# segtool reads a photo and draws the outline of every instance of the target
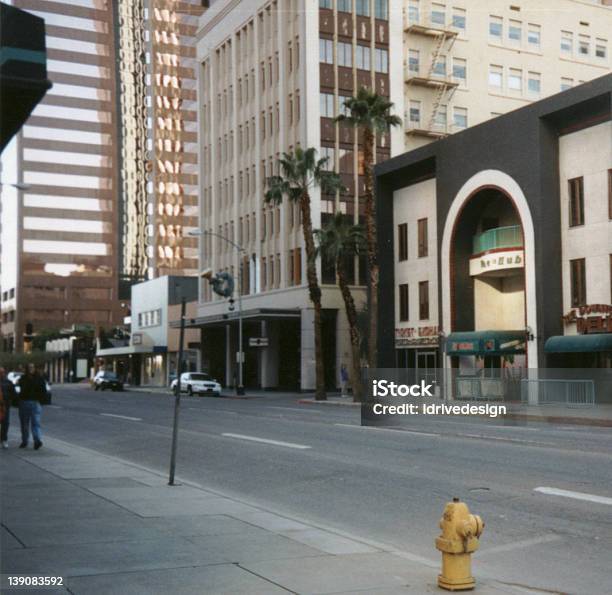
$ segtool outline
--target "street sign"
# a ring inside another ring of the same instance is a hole
[[[269,344],[269,339],[266,337],[253,337],[249,338],[249,346],[252,347],[267,347]]]
[[[240,352],[236,352],[236,362],[239,363],[244,363],[245,361],[245,355],[244,350],[241,355]],[[242,358],[241,356],[242,354]]]

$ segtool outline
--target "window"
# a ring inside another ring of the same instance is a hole
[[[370,62],[371,50],[369,46],[357,45],[356,48],[356,68],[370,71],[371,66]]]
[[[468,124],[467,113],[467,108],[455,107],[453,117],[454,124],[456,128],[461,129],[467,128]]]
[[[439,105],[435,113],[434,121],[434,125],[437,129],[445,131],[447,126],[447,105]]]
[[[320,8],[332,9],[332,0],[319,0],[319,4]]]
[[[418,220],[417,224],[418,234],[418,257],[426,257],[428,254],[428,223],[427,218],[423,218]]]
[[[540,73],[530,72],[528,74],[528,91],[533,94],[539,95],[541,90],[541,77]]]
[[[381,73],[388,73],[388,51],[384,49],[375,49],[375,71]]]
[[[337,47],[338,65],[346,67],[352,67],[352,47],[350,43],[338,42]]]
[[[453,78],[458,80],[459,82],[464,84],[466,81],[466,60],[459,58],[453,58]]]
[[[334,95],[329,93],[320,93],[320,117],[334,118]]]
[[[409,305],[408,284],[400,284],[398,288],[399,290],[399,317],[400,321],[409,321]]]
[[[595,52],[595,56],[598,58],[605,59],[607,56],[607,41],[604,39],[596,38]]]
[[[584,225],[584,190],[583,177],[578,177],[568,181],[569,205],[569,226],[572,227]]]
[[[408,68],[411,73],[419,73],[419,50],[409,50],[408,64]]]
[[[338,0],[337,3],[337,10],[339,11],[348,12],[352,12],[352,0]]]
[[[562,92],[563,91],[572,88],[574,83],[573,79],[569,78],[562,78],[561,80],[561,84],[560,88]]]
[[[508,80],[508,88],[509,90],[521,92],[522,90],[522,70],[518,69],[512,69],[512,67],[509,71]]]
[[[351,98],[352,97],[339,95],[338,98],[338,106],[337,113],[340,114],[349,115],[349,111],[347,107],[346,109],[345,102]]]
[[[398,261],[404,261],[408,259],[408,244],[407,223],[403,223],[398,225]]]
[[[375,0],[375,18],[384,20],[388,20],[388,0]]]
[[[439,55],[434,65],[433,74],[437,76],[444,77],[446,76],[446,56],[442,55]]]
[[[457,29],[465,31],[466,27],[466,10],[459,8],[453,8],[452,17],[452,26]]]
[[[578,47],[580,55],[589,55],[590,51],[590,37],[587,35],[579,35],[579,43]]]
[[[411,100],[410,103],[409,114],[409,118],[410,122],[416,124],[420,124],[421,116],[421,102],[417,100]]]
[[[362,16],[370,16],[370,0],[356,0],[356,14]]]
[[[508,36],[509,40],[514,43],[520,43],[522,36],[522,22],[515,20],[509,20]]]
[[[570,260],[570,274],[571,296],[571,307],[578,307],[586,305],[586,275],[585,258]]]
[[[332,171],[335,166],[335,149],[332,147],[321,147],[320,156],[322,158],[327,158],[327,161],[324,166],[324,170]]]
[[[423,281],[419,283],[419,320],[427,320],[429,317],[429,281]]]
[[[490,65],[489,70],[489,86],[499,89],[503,88],[502,87],[503,74],[503,70],[501,66]]]
[[[562,31],[561,34],[560,48],[563,53],[572,55],[573,51],[573,32]]]
[[[444,4],[432,3],[431,8],[431,20],[432,24],[445,25],[446,17],[446,8]]]
[[[489,25],[489,33],[490,37],[497,41],[501,41],[503,33],[503,19],[500,17],[490,16]]]
[[[408,11],[408,19],[410,24],[417,24],[419,21],[419,0],[409,0]]]
[[[540,48],[541,33],[541,29],[540,25],[532,24],[528,24],[528,33],[527,37],[529,46],[533,48]]]
[[[320,62],[329,64],[333,64],[333,44],[332,40],[326,39],[320,39]]]

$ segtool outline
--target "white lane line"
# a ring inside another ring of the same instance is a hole
[[[100,413],[101,416],[116,418],[128,420],[133,421],[142,421],[142,418],[133,417],[114,414],[106,413]]]
[[[334,426],[342,427],[362,429],[385,431],[399,433],[411,434],[423,436],[435,437],[439,437],[441,435],[437,433],[422,432],[418,431],[397,429],[389,428],[385,428],[373,426],[364,426],[352,424],[335,423]]]
[[[558,535],[549,535],[545,536],[527,539],[485,549],[479,553],[479,557],[486,555],[507,552],[535,545],[539,545],[544,543],[548,543],[561,540],[563,538]]]
[[[479,434],[474,434],[458,433],[454,436],[461,437],[465,437],[477,439],[488,440],[495,440],[503,442],[507,442],[523,444],[543,445],[548,446],[557,446],[557,443],[529,440],[523,439],[492,436],[483,435]]]
[[[307,413],[320,414],[323,412],[319,410],[307,409],[303,409],[287,407],[275,406],[269,406],[268,408],[272,409],[285,410],[298,412],[303,413]]]
[[[592,502],[595,503],[604,504],[612,506],[612,498],[585,493],[566,490],[550,487],[536,487],[533,491],[545,494]]]
[[[227,437],[268,444],[303,450],[312,448],[311,446],[292,443],[267,439],[256,437],[237,434],[231,433],[223,433],[220,435]]]

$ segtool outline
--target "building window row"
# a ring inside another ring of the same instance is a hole
[[[428,256],[428,218],[422,218],[417,221],[417,254],[419,258]],[[408,223],[402,223],[398,225],[398,260],[403,261],[407,260],[409,256],[408,249]]]
[[[465,31],[467,24],[466,9],[458,7],[452,7],[449,14],[446,4],[437,2],[432,2],[427,23],[421,23],[421,9],[419,0],[409,0],[408,9],[408,18],[409,24],[431,24],[435,26],[443,27],[450,25],[454,28],[460,31]]]
[[[421,281],[418,285],[419,311],[419,320],[428,320],[430,316],[429,291],[429,281]],[[402,322],[406,322],[410,320],[409,295],[409,284],[401,284],[398,286],[399,296],[399,320]]]
[[[490,15],[489,20],[489,39],[495,43],[506,43],[514,47],[525,47],[529,49],[539,50],[541,45],[541,28],[540,24],[530,23],[525,24],[521,21],[516,19],[505,19],[500,16]],[[526,30],[526,35],[523,34]]]
[[[422,102],[418,100],[410,100],[408,114],[409,126],[413,128],[418,128],[422,122]],[[453,106],[453,128],[460,130],[468,127],[468,112],[467,108],[458,106]],[[434,120],[435,127],[446,129],[448,122],[448,106],[443,104],[438,106]]]
[[[336,46],[338,66],[352,68],[353,66],[353,47],[351,43],[342,42],[338,42]],[[366,70],[371,70],[371,56],[372,58],[371,47],[357,44],[355,47],[355,68]],[[387,49],[374,48],[374,71],[381,73],[388,73],[389,64],[388,53]],[[319,38],[320,60],[321,63],[334,64],[333,47],[333,41],[329,39]]]
[[[570,31],[561,31],[560,40],[560,50],[562,55],[569,57],[579,57],[583,59],[593,56],[597,59],[606,60],[608,51],[607,48],[608,43],[607,39],[596,37],[593,43],[591,35],[581,34],[576,35]]]
[[[162,311],[163,310],[159,309],[143,312],[138,313],[138,324],[139,328],[144,328],[157,326],[161,325],[162,321]]]
[[[519,95],[523,94],[525,86],[529,95],[539,95],[541,92],[541,73],[530,71],[526,73],[521,69],[517,68],[506,68],[505,85],[505,90],[514,95]],[[504,90],[504,67],[500,65],[490,65],[488,78],[489,88],[500,93]]]

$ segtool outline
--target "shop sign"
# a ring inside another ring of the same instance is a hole
[[[439,331],[438,326],[426,326],[422,327],[411,327],[395,328],[395,344],[396,348],[414,346],[414,347],[423,346],[437,346],[439,339]]]
[[[518,268],[522,268],[524,264],[523,261],[523,250],[505,250],[498,252],[490,253],[470,259],[470,275],[474,276],[489,272],[500,270]]]
[[[563,318],[563,322],[567,325],[576,323],[576,330],[578,334],[587,334],[608,333],[612,332],[612,305],[599,304],[587,305],[572,309]]]
[[[142,345],[142,341],[143,337],[142,338],[142,333],[133,333],[132,336],[132,345]]]

